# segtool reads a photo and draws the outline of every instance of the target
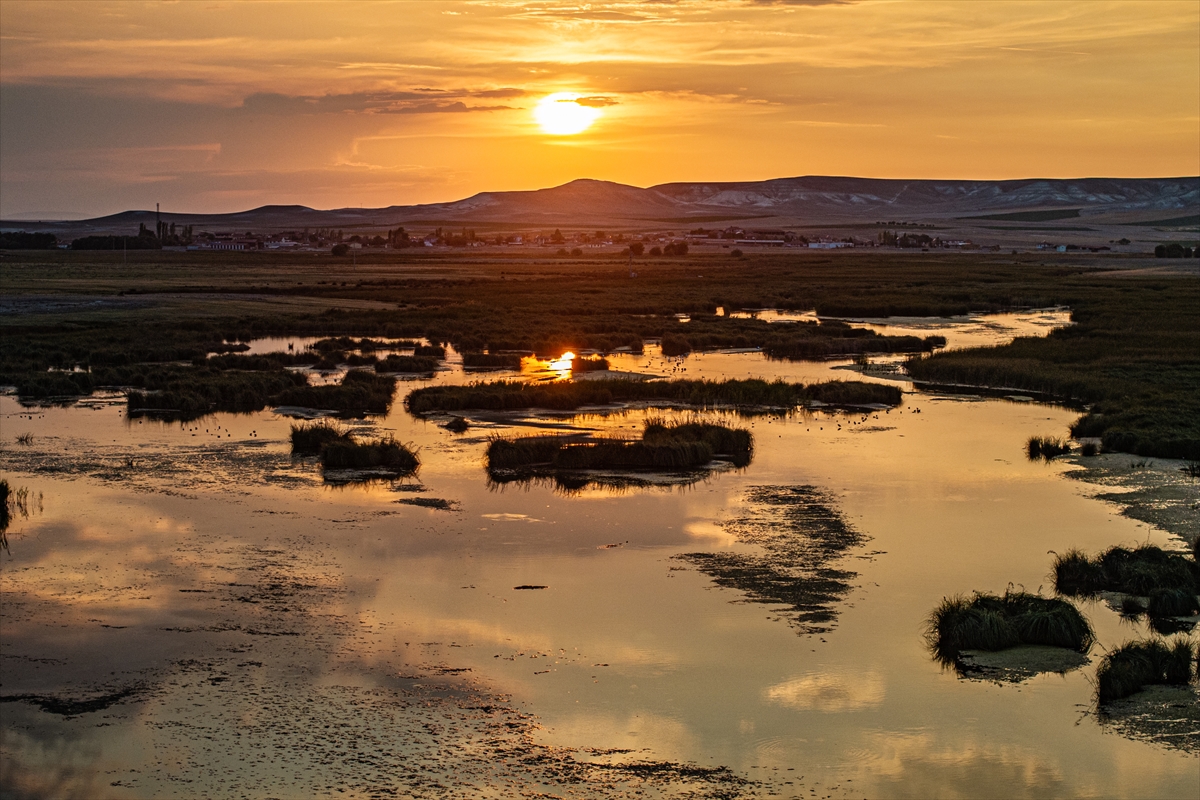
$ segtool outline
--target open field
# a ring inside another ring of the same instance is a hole
[[[1074,426],[1076,435],[1102,437],[1108,449],[1177,457],[1200,456],[1200,281],[1189,263],[1164,273],[1164,260],[1136,256],[1051,254],[754,253],[737,259],[725,254],[635,261],[636,278],[621,257],[565,258],[500,254],[371,252],[349,259],[326,255],[133,253],[72,252],[11,252],[2,255],[0,325],[8,344],[0,361],[0,383],[20,384],[50,369],[97,368],[195,359],[223,343],[268,335],[367,335],[428,338],[466,352],[513,350],[554,356],[564,351],[638,349],[643,341],[667,338],[680,354],[715,348],[751,347],[793,358],[928,350],[916,337],[886,337],[836,322],[779,324],[715,314],[745,308],[780,308],[843,317],[938,316],[1056,305],[1071,306],[1076,325],[1043,339],[1020,339],[1002,348],[941,353],[911,363],[913,377],[938,383],[986,385],[1038,392],[1091,410]]]

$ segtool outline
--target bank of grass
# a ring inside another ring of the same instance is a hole
[[[683,470],[701,467],[720,457],[740,466],[748,466],[753,454],[753,438],[749,431],[709,423],[693,422],[669,423],[651,419],[645,426],[641,440],[609,438],[583,438],[572,436],[538,436],[511,438],[493,438],[486,451],[487,467],[494,477],[497,472],[521,472],[536,468],[548,472],[604,469],[609,470]]]
[[[252,412],[264,409],[277,398],[291,392],[302,391],[307,383],[304,375],[283,370],[267,371],[246,371],[177,368],[152,372],[143,378],[145,390],[131,390],[127,392],[127,406],[130,413],[154,411],[182,418],[192,418],[217,411],[236,412]]]
[[[929,617],[926,624],[926,640],[932,652],[943,663],[955,663],[963,650],[999,651],[1023,644],[1059,647],[1085,654],[1096,639],[1091,627],[1074,605],[1064,600],[1041,597],[1030,593],[1009,591],[1002,595],[976,593],[970,597],[958,596],[945,598]]]
[[[390,354],[386,358],[374,361],[374,369],[378,372],[413,373],[430,373],[436,371],[440,360],[432,356],[410,356]]]
[[[317,422],[315,423],[303,423],[291,426],[291,446],[293,455],[313,456],[320,455],[325,447],[332,443],[344,441],[352,441],[352,435],[327,422]]]
[[[1184,616],[1197,612],[1196,594],[1200,593],[1200,567],[1194,555],[1187,556],[1162,550],[1149,544],[1133,548],[1114,546],[1092,557],[1081,551],[1074,549],[1055,557],[1053,568],[1055,588],[1059,594],[1080,597],[1093,597],[1104,591],[1118,592],[1151,599],[1148,609],[1152,616]]]
[[[1194,666],[1198,655],[1188,639],[1180,637],[1171,642],[1156,638],[1127,643],[1105,654],[1098,667],[1096,687],[1097,699],[1102,704],[1134,695],[1148,685],[1188,685],[1195,674]]]
[[[467,352],[462,354],[462,361],[464,368],[489,369],[519,369],[521,365],[521,355],[513,353],[493,353]]]
[[[503,381],[454,386],[435,386],[418,389],[408,395],[405,402],[410,412],[419,414],[469,409],[508,410],[535,408],[571,410],[586,406],[639,402],[694,406],[700,408],[725,406],[791,409],[807,403],[820,403],[834,406],[899,405],[902,391],[896,386],[855,381],[831,381],[813,384],[802,384],[754,379],[736,380],[718,381],[696,380],[646,381],[567,381],[537,384]]]
[[[576,357],[571,364],[571,372],[578,373],[600,371],[606,371],[610,369],[610,363],[606,358],[600,357],[596,358],[580,357]]]
[[[346,414],[374,413],[379,414],[387,413],[390,408],[395,391],[396,382],[394,378],[360,370],[351,370],[345,375],[339,385],[299,386],[286,390],[272,398],[272,404],[278,406],[293,406],[334,411]]]
[[[909,367],[917,379],[1042,391],[1091,405],[1072,433],[1102,439],[1104,448],[1154,456],[1196,455],[1200,434],[1200,282],[1188,275],[1138,274],[1139,266],[1160,266],[1164,262],[1122,255],[895,253],[751,253],[741,259],[699,254],[641,266],[633,280],[624,259],[600,255],[567,266],[535,254],[508,254],[491,261],[413,251],[362,253],[356,276],[339,275],[340,262],[320,255],[302,264],[283,254],[179,254],[161,251],[128,254],[98,252],[24,251],[7,253],[0,288],[8,301],[35,295],[89,295],[89,302],[1,316],[0,385],[17,385],[27,398],[88,394],[94,386],[127,385],[102,375],[108,368],[183,361],[227,351],[228,344],[266,336],[346,337],[361,346],[365,336],[393,345],[398,339],[452,343],[459,352],[509,349],[554,356],[566,351],[642,351],[644,340],[681,336],[689,349],[758,347],[767,352],[810,352],[808,342],[845,339],[843,350],[859,347],[859,334],[826,322],[792,325],[714,315],[715,309],[774,308],[855,317],[949,315],[1063,305],[1071,306],[1076,324],[1045,339],[1019,339],[1010,346],[938,353]],[[353,303],[396,303],[394,308],[334,307]],[[76,369],[85,372],[48,374],[48,369]],[[344,342],[333,342],[332,350],[355,349]],[[693,316],[688,324],[677,321],[676,312]]]
[[[337,470],[382,470],[397,475],[410,474],[418,468],[419,462],[417,455],[409,446],[399,443],[389,436],[380,439],[368,441],[357,441],[348,438],[329,441],[321,448],[320,453],[323,468]]]

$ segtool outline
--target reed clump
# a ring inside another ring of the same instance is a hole
[[[1071,453],[1071,446],[1069,440],[1063,438],[1034,436],[1029,438],[1026,445],[1028,459],[1034,461],[1040,458],[1049,461],[1057,456]]]
[[[509,381],[477,383],[467,385],[426,387],[411,392],[404,401],[412,414],[470,409],[505,410],[536,408],[572,410],[585,406],[630,402],[643,402],[702,407],[731,406],[791,409],[806,403],[818,403],[837,406],[898,405],[902,396],[899,388],[892,385],[854,381],[832,381],[806,385],[782,381],[736,380],[720,381],[696,380],[652,381],[566,381],[538,384]]]
[[[1157,602],[1149,605],[1151,616],[1179,616],[1197,613],[1193,611],[1176,614],[1167,613],[1167,609],[1196,607],[1196,594],[1200,592],[1200,566],[1193,552],[1190,557],[1146,544],[1132,549],[1119,546],[1112,547],[1092,558],[1077,549],[1055,557],[1053,569],[1055,588],[1059,594],[1082,597],[1094,596],[1104,591],[1120,592],[1141,597],[1150,597],[1157,591],[1169,590],[1172,594],[1162,594]],[[1190,601],[1181,599],[1190,595]]]
[[[970,597],[960,596],[945,598],[929,617],[926,626],[926,640],[935,656],[944,663],[955,663],[963,650],[997,651],[1023,644],[1059,647],[1083,653],[1089,650],[1095,639],[1091,626],[1074,605],[1064,600],[1041,597],[1030,593],[1009,591],[1002,595],[976,593]]]
[[[1101,704],[1131,696],[1142,690],[1146,685],[1185,685],[1191,682],[1194,675],[1194,654],[1191,642],[1183,637],[1170,642],[1154,638],[1125,644],[1105,654],[1097,670],[1097,699]]]
[[[659,420],[648,421],[641,440],[609,438],[583,438],[575,436],[538,436],[492,439],[487,450],[487,464],[489,472],[540,470],[548,472],[599,469],[634,470],[682,470],[699,468],[719,457],[741,466],[747,465],[752,458],[753,440],[749,431],[702,423],[665,423]]]
[[[572,360],[571,372],[580,372],[606,371],[610,369],[610,364],[608,360],[602,357],[596,358],[590,358],[578,357]]]
[[[420,465],[416,454],[409,446],[400,443],[390,436],[376,440],[359,442],[348,438],[327,442],[320,451],[322,466],[326,469],[382,470],[398,475],[411,473]]]
[[[274,397],[271,402],[279,406],[293,406],[331,410],[343,413],[386,413],[391,405],[396,383],[394,378],[360,370],[347,372],[339,385],[305,386],[287,390]]]
[[[320,455],[326,446],[334,442],[347,441],[352,441],[352,434],[325,422],[291,425],[291,443],[293,455]]]
[[[519,369],[521,365],[521,355],[512,353],[492,353],[468,352],[462,354],[462,363],[465,368],[500,369]]]

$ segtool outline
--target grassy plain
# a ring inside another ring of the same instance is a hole
[[[773,307],[855,317],[946,315],[1062,304],[1072,307],[1076,324],[1045,339],[1021,339],[1003,348],[938,353],[913,360],[912,375],[931,382],[1001,386],[1037,392],[1090,408],[1074,427],[1076,435],[1101,436],[1107,448],[1160,456],[1200,458],[1200,280],[1193,265],[1133,256],[869,252],[712,254],[635,261],[633,278],[626,260],[613,256],[567,258],[516,250],[507,252],[368,252],[349,259],[322,254],[128,253],[33,251],[0,253],[0,328],[6,344],[0,357],[0,383],[16,385],[46,378],[46,369],[89,369],[91,386],[106,383],[105,369],[138,364],[144,377],[110,381],[145,388],[163,362],[189,362],[225,342],[270,335],[425,337],[468,352],[519,350],[554,356],[566,351],[636,349],[648,338],[670,337],[684,348],[753,347],[790,358],[866,352],[923,352],[925,343],[885,338],[834,323],[786,326],[716,315],[714,310]]]

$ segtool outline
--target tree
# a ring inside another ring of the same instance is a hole
[[[334,246],[331,251],[331,255],[340,257],[348,254],[350,248],[347,244],[339,243]]]
[[[631,254],[637,256],[641,256],[644,251],[644,245],[640,242],[632,242],[629,247]]]
[[[649,250],[649,255],[653,257],[662,256],[662,250],[658,246],[654,246]]]

